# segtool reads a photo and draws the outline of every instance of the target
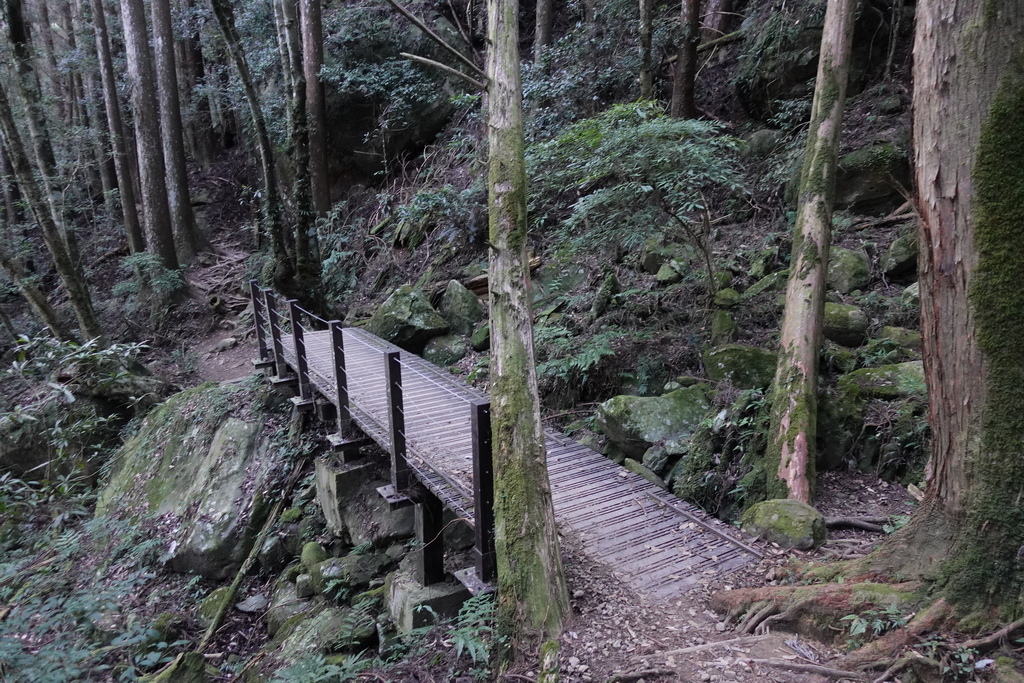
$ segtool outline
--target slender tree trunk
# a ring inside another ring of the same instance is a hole
[[[653,0],[639,0],[639,40],[641,64],[639,76],[640,92],[640,98],[646,100],[654,98],[652,59],[652,22],[654,5]]]
[[[170,0],[151,0],[150,4],[152,21],[156,71],[159,100],[160,128],[166,177],[165,181],[177,254],[179,262],[189,262],[206,244],[198,229],[190,200],[181,115],[170,5]]]
[[[245,56],[234,23],[233,9],[230,0],[211,0],[211,5],[229,53],[234,63],[244,90],[256,133],[264,185],[263,199],[264,229],[269,233],[275,262],[275,284],[280,287],[290,287],[293,273],[285,246],[280,196],[278,191],[274,157],[266,124]]]
[[[817,378],[834,196],[836,162],[843,115],[853,26],[855,0],[830,0],[826,13],[818,72],[801,180],[777,371],[774,383],[767,458],[768,492],[771,498],[793,498],[810,504],[813,493],[815,455]]]
[[[698,113],[695,102],[695,83],[697,68],[697,51],[699,35],[700,0],[682,0],[680,21],[682,30],[673,79],[673,89],[670,112],[673,117],[689,119],[698,117]]]
[[[81,331],[86,338],[99,340],[104,345],[105,336],[95,315],[87,284],[66,242],[66,237],[61,233],[52,206],[44,197],[45,185],[41,187],[34,176],[32,165],[25,151],[14,119],[9,100],[4,88],[0,86],[0,132],[8,159],[12,167],[21,192],[42,232],[44,241],[50,253],[56,270],[67,292]]]
[[[28,24],[25,19],[23,0],[6,0],[8,35],[11,44],[17,76],[17,85],[26,106],[26,121],[39,168],[49,183],[56,176],[56,165],[55,156],[46,121],[46,116],[38,77],[33,65],[33,56]],[[40,8],[45,13],[45,3],[41,3]]]
[[[106,118],[121,201],[121,206],[125,229],[131,253],[137,253],[145,250],[145,244],[137,210],[132,168],[126,148],[125,135],[117,89],[117,83],[114,71],[103,0],[91,0],[92,5],[95,36]]]
[[[537,0],[536,4],[535,21],[534,62],[540,62],[545,50],[552,44],[553,18],[553,0]]]
[[[570,613],[546,465],[545,439],[541,423],[534,354],[527,246],[526,190],[520,64],[518,44],[518,0],[488,0],[488,57],[489,229],[490,245],[489,292],[492,338],[491,426],[494,457],[496,537],[498,577],[498,629],[506,637],[511,657],[521,657],[543,641],[557,640]]]
[[[61,341],[78,341],[66,326],[40,289],[34,284],[34,280],[17,259],[7,252],[6,248],[0,243],[0,267],[15,285],[31,309],[47,327],[55,338]]]
[[[175,245],[166,185],[164,181],[165,168],[156,93],[154,86],[155,80],[142,0],[121,0],[129,80],[131,85],[131,101],[135,124],[144,223],[148,248],[160,257],[164,267],[175,271],[179,266]]]
[[[327,214],[331,205],[326,148],[326,114],[323,83],[320,78],[320,71],[323,65],[323,42],[321,8],[319,0],[301,0],[300,5],[302,28],[302,41],[303,63],[306,86],[306,107],[309,135],[310,175],[313,208],[317,217],[321,217]]]
[[[56,53],[52,35],[50,28],[51,24],[47,0],[39,0],[37,6],[39,25],[46,28],[40,34],[44,61],[46,66],[45,72],[50,85],[48,91],[56,107],[60,121],[66,124],[69,120],[67,109],[67,94],[61,90],[64,82],[57,67]]]
[[[181,57],[180,63],[186,76],[184,80],[184,91],[192,100],[192,114],[187,129],[191,155],[204,170],[210,170],[214,160],[215,146],[210,103],[211,99],[206,81],[206,68],[201,45],[200,26],[191,27],[190,35],[183,36],[179,42]],[[186,9],[191,15],[195,10],[194,0],[186,0]]]

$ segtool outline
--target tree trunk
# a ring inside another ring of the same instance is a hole
[[[323,84],[320,79],[320,71],[323,65],[323,42],[321,10],[319,0],[301,0],[300,5],[302,29],[302,47],[304,72],[306,84],[306,111],[308,124],[311,190],[313,207],[316,217],[323,217],[329,212],[331,205],[327,158],[326,115]]]
[[[640,99],[647,100],[654,98],[652,56],[652,25],[654,6],[653,0],[639,0],[639,40],[641,65],[639,75]]]
[[[895,541],[901,543],[903,557],[920,558],[922,549],[945,562],[942,573],[946,596],[963,611],[1001,606],[1003,618],[1021,616],[1024,578],[1019,552],[1024,545],[1024,512],[1020,494],[1024,487],[1024,365],[1024,310],[1020,284],[1024,279],[1024,242],[1019,235],[1024,216],[1024,8],[1017,0],[952,4],[926,0],[918,4],[914,67],[914,132],[918,191],[922,326],[932,442],[924,509]],[[947,538],[953,546],[938,547]]]
[[[700,42],[705,43],[727,34],[730,26],[734,25],[734,0],[707,0]]]
[[[165,168],[157,99],[154,84],[155,80],[142,0],[120,0],[124,26],[124,33],[129,81],[131,86],[131,102],[135,123],[137,152],[139,165],[141,196],[147,245],[151,251],[159,256],[165,269],[175,270],[179,267],[172,226],[166,186],[164,179]]]
[[[697,68],[697,51],[699,35],[700,0],[682,0],[680,20],[682,30],[673,79],[673,90],[670,111],[672,117],[688,119],[697,118],[698,114],[695,102],[695,83]]]
[[[263,178],[263,198],[264,230],[269,233],[275,262],[275,283],[279,288],[290,287],[293,272],[285,246],[280,197],[278,191],[274,157],[265,121],[243,49],[235,27],[233,9],[230,0],[211,0],[211,5],[226,45],[242,82],[256,134]]]
[[[553,20],[553,0],[537,0],[536,4],[535,21],[534,62],[540,62],[544,52],[552,43]]]
[[[541,422],[534,355],[527,246],[526,182],[524,158],[521,81],[518,42],[518,0],[488,0],[488,52],[489,231],[490,245],[489,286],[492,338],[491,424],[494,455],[496,540],[498,579],[498,629],[506,638],[511,658],[534,650],[541,641],[558,639],[569,608],[546,464],[545,441]]]
[[[791,498],[811,503],[814,474],[818,358],[823,325],[824,301],[835,185],[835,173],[844,107],[854,16],[855,0],[830,0],[827,8],[806,153],[801,175],[799,196],[777,371],[774,383],[766,467],[769,498]]]
[[[33,148],[40,170],[48,182],[52,182],[56,172],[55,156],[46,121],[46,116],[38,77],[33,65],[33,57],[28,25],[24,15],[24,6],[22,0],[6,0],[7,10],[8,36],[11,44],[17,75],[17,85],[26,106],[26,121]],[[40,6],[45,12],[45,2]]]
[[[165,181],[176,250],[179,262],[189,262],[205,245],[197,226],[190,199],[181,116],[170,6],[170,0],[151,0],[150,4],[153,29],[157,90],[159,98],[160,130],[166,176]]]
[[[49,303],[46,297],[35,284],[35,278],[25,271],[25,267],[0,244],[0,267],[15,285],[31,309],[47,327],[55,338],[61,341],[78,341],[68,329],[58,314]]]
[[[42,232],[44,241],[50,253],[56,270],[66,290],[83,335],[88,339],[98,339],[101,345],[105,344],[105,335],[95,315],[87,284],[59,227],[53,207],[44,196],[45,184],[41,187],[35,176],[15,122],[9,101],[4,88],[0,86],[0,137],[3,141],[7,158],[11,165],[20,190]]]
[[[146,249],[137,209],[132,169],[126,149],[125,135],[117,89],[117,81],[114,71],[104,6],[102,0],[91,0],[92,5],[95,36],[106,118],[121,201],[121,206],[125,229],[131,253],[138,253]]]

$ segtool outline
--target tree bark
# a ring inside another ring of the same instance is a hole
[[[155,79],[142,0],[120,0],[123,19],[128,72],[131,89],[131,101],[135,124],[137,150],[146,241],[149,250],[159,256],[163,266],[169,270],[175,270],[180,267],[175,246],[166,186],[164,179],[165,168],[157,98],[153,86]]]
[[[695,102],[695,83],[697,68],[697,51],[699,35],[700,0],[682,0],[680,20],[682,33],[678,50],[673,79],[673,90],[670,111],[670,116],[687,119],[697,118],[698,114]]]
[[[527,223],[521,78],[518,44],[518,0],[488,0],[488,52],[489,231],[490,243],[489,290],[492,348],[491,420],[494,455],[496,538],[498,578],[498,629],[507,639],[510,658],[534,650],[541,641],[559,638],[569,607],[546,465],[546,448],[540,414],[534,354],[527,246]]]
[[[1001,606],[1003,616],[1021,616],[1024,578],[1019,551],[1024,545],[1024,512],[1020,493],[1024,488],[1024,366],[1024,307],[1020,287],[1024,273],[1024,245],[1019,228],[1024,222],[1024,9],[1016,0],[955,4],[926,0],[918,5],[914,68],[914,132],[918,191],[922,326],[932,441],[924,509],[899,538],[912,557],[943,529],[952,528],[950,548],[933,552],[945,561],[942,580],[946,596],[963,611]]]
[[[639,0],[639,36],[640,58],[641,63],[639,75],[640,99],[648,100],[654,98],[652,58],[652,27],[654,4],[653,0]]]
[[[165,181],[176,250],[179,262],[189,262],[205,245],[198,229],[190,200],[183,134],[170,5],[170,0],[151,0],[150,4],[153,32],[157,89],[159,100],[160,130],[166,176]]]
[[[326,115],[323,84],[320,79],[320,71],[323,65],[323,41],[321,7],[318,0],[301,0],[300,7],[302,30],[302,43],[303,65],[306,86],[306,111],[308,123],[311,192],[313,209],[316,217],[322,217],[329,212],[331,205],[327,158]]]
[[[553,0],[536,0],[535,23],[534,58],[534,62],[540,62],[546,49],[552,44],[553,18]]]
[[[810,504],[813,492],[816,428],[818,358],[823,325],[824,300],[835,187],[835,174],[843,115],[854,17],[855,0],[830,0],[826,14],[806,152],[802,172],[778,363],[774,384],[766,468],[769,498],[793,498]]]
[[[50,304],[46,297],[33,282],[33,278],[25,270],[24,266],[0,244],[0,267],[16,286],[31,309],[47,327],[55,338],[61,341],[78,341],[70,331]]]
[[[126,149],[125,134],[117,89],[117,80],[114,72],[105,12],[102,0],[91,0],[97,52],[106,117],[118,185],[120,192],[122,214],[130,252],[137,253],[145,250],[145,243],[137,209],[132,169]]]

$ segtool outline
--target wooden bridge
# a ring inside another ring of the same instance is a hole
[[[346,462],[370,438],[391,454],[391,484],[378,490],[393,507],[417,504],[417,534],[423,545],[418,571],[424,585],[444,580],[441,517],[445,507],[474,525],[476,565],[455,574],[473,593],[487,590],[495,577],[493,494],[488,397],[435,366],[359,328],[342,328],[341,322],[324,320],[254,283],[250,283],[260,358],[256,366],[273,369],[275,382],[293,385],[298,395],[292,399],[300,409],[327,408],[338,429],[329,439]],[[644,594],[665,598],[675,596],[720,573],[733,571],[760,557],[760,552],[738,538],[738,532],[599,454],[553,430],[546,430],[547,458],[556,518],[560,527],[576,532],[590,558],[608,565],[622,579]]]

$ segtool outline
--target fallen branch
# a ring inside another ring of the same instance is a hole
[[[472,61],[458,50],[445,41],[433,31],[422,21],[395,0],[387,0],[391,5],[427,35],[431,39],[441,47],[472,70],[479,76],[486,78],[486,73]]]
[[[826,527],[831,528],[852,527],[874,532],[884,532],[883,525],[889,522],[888,517],[838,517],[826,519]]]
[[[869,681],[869,678],[863,674],[811,664],[802,664],[783,660],[765,659],[746,659],[748,663],[783,669],[803,673],[812,673],[839,680]]]
[[[404,52],[399,52],[400,56],[410,60],[434,67],[469,83],[478,89],[484,91],[488,90],[486,84],[469,76],[458,70],[436,61],[420,56]]]
[[[606,683],[632,683],[650,677],[676,676],[677,672],[672,669],[652,669],[650,670],[638,671],[629,673],[615,674],[608,678]]]
[[[740,647],[750,645],[770,638],[770,635],[760,635],[756,636],[746,636],[720,641],[711,642],[679,649],[657,653],[657,657],[666,657],[700,652],[720,647]]]
[[[1015,621],[1007,625],[1001,629],[985,637],[964,642],[960,647],[967,649],[971,648],[976,649],[986,649],[997,645],[1010,636],[1010,634],[1024,627],[1024,618]]]

